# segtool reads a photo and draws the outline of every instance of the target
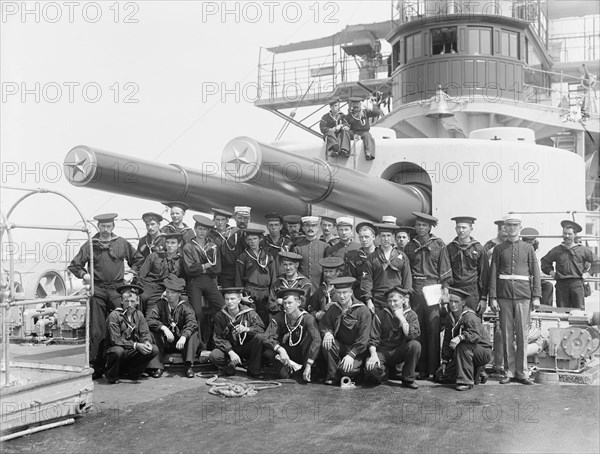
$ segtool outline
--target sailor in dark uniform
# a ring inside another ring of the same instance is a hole
[[[556,299],[558,307],[565,307],[585,309],[584,279],[589,276],[589,271],[598,272],[599,263],[598,258],[591,249],[576,241],[576,235],[583,230],[580,225],[570,220],[563,220],[561,224],[563,231],[563,243],[551,249],[541,260],[541,269],[545,273],[556,279]]]
[[[323,215],[321,217],[321,221],[320,225],[322,233],[321,237],[319,239],[325,242],[329,245],[334,245],[340,240],[336,233],[337,231],[335,221],[336,223],[336,219],[332,217]]]
[[[386,293],[387,303],[386,307],[379,308],[373,318],[372,326],[368,350],[370,354],[365,363],[365,377],[368,381],[371,376],[378,384],[388,379],[388,370],[393,370],[392,375],[395,375],[395,366],[404,363],[402,370],[402,380],[403,386],[416,390],[418,386],[415,381],[416,376],[415,372],[421,349],[418,339],[420,335],[420,329],[418,317],[411,308],[409,300],[409,291],[400,287],[392,287]]]
[[[214,314],[222,308],[224,303],[222,295],[217,286],[217,276],[221,269],[221,259],[218,247],[208,237],[208,233],[214,226],[214,222],[205,216],[199,215],[194,215],[195,226],[194,226],[196,237],[183,247],[183,262],[185,267],[187,282],[186,288],[190,303],[195,312],[203,343],[205,347],[212,338],[212,321]]]
[[[235,276],[236,287],[243,287],[254,303],[256,310],[266,326],[269,321],[269,294],[271,286],[276,277],[273,257],[260,247],[260,240],[264,232],[264,230],[247,228],[243,230],[248,245],[242,254],[238,257],[236,265],[236,278]]]
[[[355,141],[362,138],[364,150],[366,160],[371,160],[375,159],[375,142],[370,132],[370,118],[375,118],[379,116],[379,112],[362,109],[361,104],[363,99],[359,97],[351,97],[349,100],[350,105],[348,114],[344,117],[350,128],[350,131]]]
[[[279,255],[282,252],[286,252],[290,250],[293,244],[290,238],[282,234],[283,222],[283,218],[279,213],[273,212],[265,215],[266,223],[268,234],[264,236],[261,242],[261,247],[275,259],[275,266],[278,275],[283,274],[284,270]]]
[[[162,235],[164,246],[164,250],[157,252],[152,252],[146,259],[139,272],[139,277],[144,289],[144,296],[143,300],[142,311],[146,312],[147,308],[157,303],[160,299],[165,289],[163,282],[171,273],[179,277],[185,278],[184,263],[181,251],[182,233],[167,233]]]
[[[448,287],[450,315],[447,317],[442,352],[442,362],[436,374],[436,381],[457,384],[456,389],[460,391],[470,390],[474,384],[483,383],[488,379],[485,373],[485,366],[492,358],[492,349],[483,327],[481,320],[474,310],[466,306],[466,300],[472,295],[462,290]]]
[[[142,219],[145,224],[147,230],[147,234],[139,239],[138,242],[137,251],[145,258],[153,252],[160,252],[164,247],[164,237],[160,237],[160,223],[164,220],[161,215],[153,212],[147,212],[142,215]]]
[[[195,235],[193,229],[187,226],[183,221],[185,214],[189,207],[186,203],[177,201],[163,203],[170,208],[170,212],[171,222],[170,222],[161,228],[161,232],[166,233],[182,233],[182,244],[185,244],[191,240]]]
[[[387,306],[387,292],[390,288],[400,287],[412,292],[412,278],[409,261],[405,254],[394,247],[394,233],[397,228],[396,224],[387,224],[382,223],[373,225],[379,232],[380,245],[365,259],[362,271],[362,277],[360,289],[362,298],[372,312]]]
[[[412,237],[415,233],[414,227],[402,225],[398,227],[398,230],[395,235],[396,246],[400,251],[404,251],[405,246],[409,243]]]
[[[319,355],[321,339],[315,318],[300,307],[303,290],[299,288],[283,288],[277,292],[276,297],[282,299],[283,311],[276,314],[272,319],[265,333],[263,344],[265,348],[264,356],[268,359],[275,362],[280,378],[287,378],[295,372],[302,370],[302,376],[305,382],[311,382],[311,373],[313,364]]]
[[[367,351],[370,334],[372,319],[371,313],[367,306],[354,297],[352,289],[355,279],[350,277],[342,277],[332,281],[340,301],[334,302],[325,313],[320,323],[323,351],[327,364],[327,374],[325,384],[331,385],[336,384],[341,376],[356,377],[359,372]]]
[[[195,360],[201,341],[195,314],[189,303],[181,299],[181,294],[185,288],[185,280],[174,275],[170,275],[163,283],[166,289],[165,296],[155,305],[148,309],[146,316],[153,339],[160,353],[148,364],[148,369],[154,369],[153,378],[161,378],[164,368],[164,353],[180,351],[184,362],[184,376],[191,378],[195,377],[191,366]]]
[[[216,208],[211,208],[214,215],[213,220],[215,224],[215,228],[209,232],[208,236],[214,244],[216,244],[220,252],[221,266],[220,272],[217,275],[218,284],[223,287],[228,287],[234,285],[235,281],[235,264],[237,257],[243,249],[242,242],[241,233],[237,227],[230,227],[228,224],[229,219],[233,216],[233,213]]]
[[[149,363],[158,353],[158,348],[153,344],[148,325],[142,313],[137,309],[140,301],[139,296],[144,292],[140,286],[128,284],[119,287],[115,290],[122,296],[122,307],[117,308],[108,315],[107,322],[107,337],[105,341],[106,355],[106,375],[108,383],[113,384],[118,383],[120,375],[127,373],[132,379],[137,380]]]
[[[364,264],[368,256],[375,251],[375,246],[374,241],[378,231],[376,227],[370,222],[362,222],[357,225],[355,230],[358,236],[361,247],[357,250],[349,251],[346,255],[346,267],[345,274],[356,279],[354,290],[356,295],[360,295],[360,287],[363,276],[363,272]]]
[[[455,221],[457,237],[447,245],[447,249],[452,269],[452,287],[464,290],[469,296],[466,303],[472,309],[482,316],[487,307],[487,299],[489,275],[489,262],[483,246],[475,239],[471,235],[473,224],[476,218],[469,216],[458,216],[451,219]]]
[[[350,140],[349,127],[344,116],[339,109],[339,100],[333,100],[329,105],[331,110],[321,118],[319,125],[320,130],[324,137],[326,144],[326,151],[333,157],[340,155],[345,156],[349,156],[350,146]]]
[[[234,375],[236,366],[241,365],[243,359],[247,360],[247,372],[250,377],[259,379],[264,378],[260,371],[262,358],[264,325],[261,319],[253,309],[243,304],[241,294],[244,289],[240,287],[222,288],[225,304],[222,310],[215,315],[214,332],[213,336],[215,347],[209,355],[209,359],[224,375]]]
[[[326,311],[333,302],[339,302],[339,299],[331,282],[344,274],[344,263],[342,259],[338,257],[324,257],[319,262],[322,268],[322,283],[311,296],[307,301],[306,310],[310,313],[315,316],[316,320],[320,321]]]
[[[115,289],[124,284],[125,272],[124,262],[127,262],[134,274],[140,268],[144,260],[142,255],[137,253],[133,246],[125,239],[113,234],[117,213],[109,213],[95,216],[94,218],[98,223],[98,233],[92,237],[94,284],[94,293],[90,300],[90,315],[90,343],[89,347],[90,363],[94,368],[93,379],[99,378],[103,375],[102,344],[106,337],[106,315],[116,308],[121,306],[121,298]],[[84,284],[89,284],[91,279],[90,270],[90,245],[86,241],[69,265],[68,270],[79,279],[83,279]]]
[[[336,244],[327,246],[324,252],[324,256],[327,257],[333,256],[343,258],[345,265],[347,261],[346,255],[350,251],[355,251],[360,249],[360,244],[354,241],[353,242],[354,228],[354,222],[353,218],[345,216],[336,218],[336,225],[339,237],[339,240]]]
[[[442,240],[431,233],[431,229],[437,225],[438,219],[428,214],[419,212],[412,212],[416,217],[415,228],[417,235],[406,245],[404,252],[409,259],[411,267],[411,272],[414,292],[411,297],[411,304],[418,316],[421,327],[421,337],[420,341],[422,348],[418,367],[420,374],[418,379],[427,379],[435,373],[439,367],[440,361],[440,304],[428,305],[423,292],[423,287],[431,285],[440,284],[444,287],[448,286],[452,278],[452,271],[446,245]]]
[[[287,215],[283,217],[284,223],[285,228],[290,239],[294,245],[299,243],[304,240],[305,236],[301,229],[302,217],[298,215]]]
[[[285,272],[279,275],[271,286],[270,295],[270,313],[273,315],[283,310],[281,298],[277,296],[278,292],[283,289],[302,289],[301,300],[301,307],[305,309],[307,299],[309,299],[313,291],[313,287],[309,278],[299,273],[298,270],[300,263],[303,259],[302,255],[291,252],[281,252],[280,257]]]

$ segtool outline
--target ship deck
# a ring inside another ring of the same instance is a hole
[[[598,452],[600,448],[599,429],[600,395],[598,385],[550,384],[527,386],[516,384],[500,385],[497,376],[468,392],[457,392],[452,387],[421,380],[419,390],[408,390],[391,381],[377,387],[337,388],[317,383],[305,385],[292,380],[281,380],[282,387],[259,391],[255,397],[226,398],[209,395],[205,377],[183,378],[178,367],[170,367],[161,379],[123,380],[117,385],[108,385],[104,378],[94,382],[92,411],[77,420],[75,424],[37,433],[3,443],[3,452],[171,452],[313,452],[337,451],[362,452]],[[53,357],[41,350],[49,347],[24,345],[13,350],[16,360]],[[84,346],[54,346],[55,351],[64,353],[63,357],[76,361]],[[244,373],[235,379],[244,381]]]

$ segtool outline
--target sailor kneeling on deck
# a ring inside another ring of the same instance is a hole
[[[266,348],[265,356],[275,363],[279,377],[286,378],[301,370],[304,381],[311,382],[311,375],[312,367],[320,351],[321,338],[315,318],[310,314],[300,308],[301,300],[305,290],[299,288],[283,288],[277,292],[277,297],[282,299],[283,312],[279,312],[273,316],[267,329],[263,342]]]
[[[492,358],[492,348],[486,337],[481,320],[473,309],[466,306],[466,300],[472,296],[463,290],[448,287],[449,297],[449,306],[450,314],[446,321],[442,351],[442,363],[436,373],[436,380],[445,383],[457,383],[456,390],[465,391],[471,389],[474,384],[484,383],[488,380],[485,371],[485,366]]]
[[[172,274],[162,282],[166,289],[164,298],[161,298],[157,304],[149,308],[147,312],[147,320],[154,340],[160,353],[148,365],[148,369],[154,369],[152,376],[159,379],[162,375],[164,368],[164,357],[165,353],[181,352],[184,363],[184,376],[190,378],[194,377],[192,365],[196,357],[197,351],[201,344],[199,329],[194,310],[189,303],[181,299],[181,294],[185,288],[185,280]]]
[[[214,316],[214,324],[213,340],[216,348],[209,354],[209,359],[224,375],[234,375],[236,366],[241,365],[243,359],[247,359],[247,372],[250,377],[260,379],[264,378],[260,372],[263,347],[262,335],[264,331],[264,324],[256,311],[241,303],[243,287],[229,287],[221,290],[225,301],[225,307]]]
[[[110,384],[118,383],[120,375],[126,373],[134,380],[138,379],[148,364],[158,354],[158,348],[153,344],[148,325],[144,316],[137,308],[140,302],[140,295],[143,291],[142,287],[135,285],[122,285],[115,290],[122,295],[122,307],[112,310],[107,319],[107,325],[108,333],[105,341],[106,349],[106,362],[105,371],[107,379]]]
[[[420,333],[420,328],[417,314],[411,308],[409,300],[409,291],[400,287],[393,287],[386,292],[387,302],[387,307],[379,308],[373,318],[369,346],[370,355],[365,362],[365,380],[381,383],[388,378],[388,368],[394,374],[397,365],[404,363],[401,377],[403,386],[416,390],[418,386],[415,381],[417,364],[421,350],[421,346],[418,340]]]

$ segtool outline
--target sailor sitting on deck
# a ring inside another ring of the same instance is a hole
[[[152,340],[148,326],[143,314],[137,308],[140,301],[139,295],[143,292],[142,287],[135,285],[122,285],[115,290],[122,295],[122,306],[112,311],[107,318],[107,325],[108,333],[105,341],[106,349],[106,365],[105,370],[108,383],[113,384],[118,383],[120,374],[128,373],[131,378],[135,380],[139,378],[149,362],[158,354],[158,348],[150,342]]]
[[[340,301],[332,303],[321,320],[320,325],[323,340],[322,344],[327,364],[327,373],[325,384],[332,385],[337,383],[342,374],[349,377],[357,376],[366,353],[369,340],[372,320],[371,313],[365,304],[355,298],[352,289],[355,279],[351,277],[342,277],[332,281]]]
[[[255,311],[241,303],[243,287],[231,287],[222,289],[226,306],[215,315],[213,337],[216,348],[209,354],[209,359],[224,375],[234,375],[236,366],[240,365],[243,359],[248,359],[248,376],[259,379],[264,378],[260,372],[263,347],[262,336],[264,332],[264,325],[261,319]]]
[[[161,298],[157,304],[149,308],[147,314],[148,324],[155,342],[159,350],[159,355],[147,367],[154,370],[152,377],[158,378],[162,376],[164,368],[164,354],[172,352],[181,351],[184,362],[184,376],[191,378],[195,377],[192,367],[198,349],[201,343],[198,325],[194,311],[188,302],[181,299],[181,294],[185,288],[185,280],[172,274],[162,282],[166,289],[164,298]]]
[[[277,313],[271,320],[263,341],[266,348],[265,356],[272,361],[274,360],[280,377],[286,378],[303,369],[302,378],[307,382],[311,382],[311,370],[320,350],[321,338],[315,318],[310,314],[300,308],[301,298],[305,291],[301,288],[283,288],[277,292],[276,297],[282,299],[284,312]]]
[[[488,379],[485,373],[485,365],[492,359],[492,348],[486,337],[482,323],[474,310],[466,306],[466,301],[471,295],[459,289],[448,288],[449,296],[449,309],[451,314],[447,317],[442,352],[442,363],[436,373],[437,381],[457,384],[456,389],[460,391],[470,390],[474,384],[483,383]]]
[[[370,355],[365,362],[365,380],[373,379],[377,384],[385,381],[388,375],[388,368],[394,371],[396,365],[405,362],[402,371],[402,386],[412,389],[417,389],[416,379],[416,367],[421,349],[418,339],[420,335],[420,327],[417,314],[411,309],[409,298],[409,291],[400,287],[394,287],[386,291],[387,303],[386,307],[378,309],[373,318],[369,346]]]

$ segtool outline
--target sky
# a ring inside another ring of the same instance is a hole
[[[45,188],[61,192],[71,198],[89,220],[97,213],[116,212],[122,217],[139,218],[144,211],[162,211],[162,204],[71,186],[63,176],[62,164],[68,151],[77,144],[164,163],[177,163],[199,169],[202,162],[218,161],[224,145],[234,137],[245,135],[264,141],[273,141],[283,124],[283,120],[253,105],[254,95],[246,88],[257,81],[257,63],[260,48],[331,35],[351,24],[390,20],[389,1],[373,2],[205,2],[193,1],[79,2],[22,2],[2,1],[0,40],[0,77],[2,84],[2,101],[0,111],[0,150],[2,165],[1,209],[5,214],[22,193],[7,187]],[[58,198],[43,193],[22,203],[11,217],[12,222],[71,225],[79,220],[76,212]],[[293,127],[286,130],[283,140],[315,140],[312,136]]]

